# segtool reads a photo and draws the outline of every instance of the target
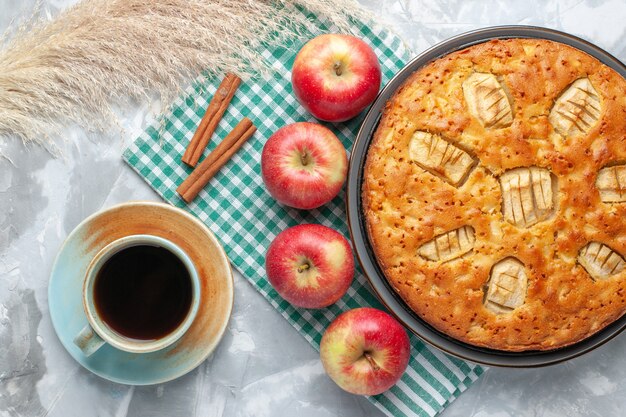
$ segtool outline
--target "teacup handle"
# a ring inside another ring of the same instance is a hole
[[[81,330],[73,340],[74,344],[78,346],[82,351],[85,356],[89,356],[96,352],[100,348],[106,343],[93,329],[89,324]]]

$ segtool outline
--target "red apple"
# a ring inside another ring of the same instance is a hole
[[[299,122],[282,127],[269,138],[263,149],[261,163],[263,181],[270,194],[281,203],[298,209],[311,209],[316,208],[330,201],[339,193],[347,175],[347,155],[345,149],[337,137],[327,128],[318,124],[306,122]]]
[[[331,122],[339,122],[353,118],[375,100],[381,84],[381,70],[376,54],[370,46],[359,38],[350,35],[334,34],[324,34],[312,39],[297,53],[292,70],[292,85],[296,97],[303,107],[318,119]]]
[[[400,379],[408,364],[410,353],[409,338],[404,328],[392,317],[383,311],[372,308],[357,308],[343,313],[332,322],[322,337],[320,353],[323,366],[330,378],[343,389],[353,394],[366,395],[377,395],[389,389]]]
[[[304,224],[289,228],[280,233],[270,245],[266,257],[266,270],[269,281],[280,295],[293,305],[308,308],[321,308],[326,307],[334,303],[343,296],[351,284],[354,274],[354,263],[352,250],[347,240],[338,232],[325,226],[314,224]]]

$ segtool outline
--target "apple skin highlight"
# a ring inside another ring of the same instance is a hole
[[[390,315],[380,310],[372,308],[357,308],[343,313],[332,322],[322,337],[320,349],[321,360],[327,374],[339,387],[351,393],[361,395],[376,395],[388,390],[397,382],[405,371],[410,357],[410,344],[406,330]]]

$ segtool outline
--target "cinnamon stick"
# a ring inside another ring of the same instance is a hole
[[[221,83],[208,106],[206,111],[183,156],[182,161],[190,166],[195,167],[215,130],[224,113],[228,107],[241,81],[237,75],[231,73],[227,73]]]
[[[189,204],[206,185],[210,180],[221,168],[240,148],[253,134],[257,129],[249,118],[244,118],[223,140],[196,168],[180,185],[177,189],[177,193]]]

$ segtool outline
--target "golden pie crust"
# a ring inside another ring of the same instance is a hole
[[[440,331],[468,344],[508,351],[549,350],[573,344],[599,331],[626,313],[626,101],[626,80],[596,59],[570,46],[546,40],[511,39],[490,41],[446,55],[414,72],[388,101],[368,152],[362,186],[364,215],[374,252],[387,280],[416,314]]]

